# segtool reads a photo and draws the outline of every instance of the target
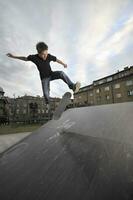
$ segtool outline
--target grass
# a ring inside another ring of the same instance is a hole
[[[2,125],[0,128],[0,135],[3,134],[19,133],[24,132],[33,132],[33,131],[38,129],[38,128],[42,126],[41,124],[28,124],[24,125],[20,124],[22,125],[14,124],[10,124],[12,125]]]

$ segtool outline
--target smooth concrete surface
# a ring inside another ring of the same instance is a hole
[[[69,130],[69,132],[73,132],[84,135],[88,135],[94,137],[102,138],[111,140],[119,142],[125,142],[133,144],[133,102],[128,102],[130,103],[109,104],[107,105],[86,107],[67,110],[62,116],[60,119],[60,127],[65,131]]]
[[[65,111],[59,120],[52,120],[41,127],[22,141],[2,154],[0,158],[0,199],[5,200],[19,200],[23,199],[28,200],[97,200],[133,200],[133,116],[133,102],[129,103],[125,103],[110,105],[81,108],[76,108]]]
[[[29,135],[31,132],[23,132],[25,133],[20,133],[8,134],[0,135],[0,153],[4,152],[5,150],[17,143]]]

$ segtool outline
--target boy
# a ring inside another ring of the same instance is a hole
[[[48,112],[50,107],[49,108],[50,99],[49,94],[50,86],[49,88],[50,82],[51,81],[57,79],[61,79],[67,84],[69,88],[73,90],[75,93],[79,91],[80,85],[80,83],[78,82],[74,84],[69,78],[63,71],[53,71],[51,70],[50,61],[53,61],[58,63],[64,66],[64,68],[67,68],[67,64],[63,63],[62,61],[58,59],[54,56],[48,53],[48,46],[44,42],[40,42],[36,44],[36,46],[37,54],[31,55],[27,56],[29,57],[15,56],[9,53],[6,55],[9,57],[22,60],[25,61],[32,61],[37,67],[39,71],[42,85],[43,94],[45,99],[47,112]]]

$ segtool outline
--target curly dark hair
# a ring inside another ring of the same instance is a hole
[[[48,45],[46,43],[42,42],[38,42],[36,45],[36,50],[37,48],[38,53],[40,53],[45,50],[48,50]]]

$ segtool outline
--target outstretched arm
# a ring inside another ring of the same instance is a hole
[[[57,62],[62,65],[65,67],[63,68],[67,68],[67,64],[66,64],[60,60],[58,59],[56,59],[56,63]]]
[[[16,56],[12,55],[14,54],[9,53],[5,55],[9,56],[8,57],[21,60],[24,61],[30,61],[26,58],[28,57]]]

